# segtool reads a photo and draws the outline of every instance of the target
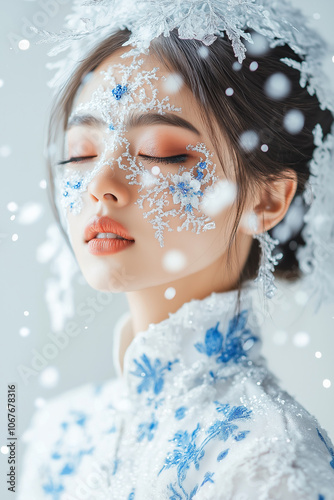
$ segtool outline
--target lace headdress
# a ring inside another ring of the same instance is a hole
[[[309,94],[317,96],[321,109],[327,109],[334,114],[334,99],[328,81],[322,71],[322,58],[326,50],[326,44],[319,34],[308,27],[306,17],[286,0],[118,0],[74,0],[71,13],[66,18],[64,29],[57,34],[31,28],[41,36],[40,42],[50,42],[56,44],[48,53],[52,57],[64,52],[64,57],[46,65],[50,69],[57,71],[48,85],[56,91],[68,80],[80,60],[100,42],[118,30],[126,28],[131,31],[130,39],[123,45],[131,45],[130,50],[120,56],[124,58],[142,53],[147,55],[151,40],[161,35],[168,37],[172,30],[177,29],[179,38],[200,40],[205,46],[209,46],[220,36],[226,36],[230,39],[236,59],[240,64],[246,58],[247,44],[254,43],[250,30],[266,37],[270,48],[287,44],[302,61],[297,61],[291,58],[283,58],[282,62],[300,71],[300,87],[306,87]],[[324,302],[334,302],[334,129],[324,137],[319,122],[313,130],[315,149],[310,165],[310,175],[303,194],[308,209],[304,215],[304,226],[302,235],[306,245],[297,248],[296,256],[304,278],[304,288],[316,302],[316,311]],[[268,235],[261,240],[262,259],[258,279],[265,282],[265,296],[272,297],[276,288],[272,272],[277,261],[270,254],[273,244],[279,242]]]

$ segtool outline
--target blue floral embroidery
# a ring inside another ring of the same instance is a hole
[[[187,409],[187,407],[179,407],[175,412],[175,418],[179,420],[183,419],[185,416]]]
[[[218,330],[219,322],[213,327],[207,330],[205,336],[204,343],[196,343],[194,346],[199,352],[208,356],[217,356],[216,359],[217,363],[226,363],[232,359],[236,364],[242,358],[247,357],[247,351],[244,347],[246,343],[254,343],[259,340],[257,336],[253,335],[250,329],[246,328],[246,323],[248,310],[245,309],[239,314],[235,316],[230,320],[227,332],[224,340],[224,335]]]
[[[52,500],[58,500],[60,497],[61,492],[64,491],[64,486],[61,484],[56,485],[52,480],[51,478],[50,478],[48,483],[42,486],[45,493],[52,495]]]
[[[134,500],[135,498],[135,490],[133,489],[129,495],[128,498],[128,500]]]
[[[46,473],[48,477],[47,482],[41,486],[47,495],[51,495],[52,500],[58,500],[60,493],[64,490],[64,486],[59,480],[61,477],[73,474],[76,470],[81,461],[83,456],[88,454],[92,454],[95,447],[93,446],[88,446],[89,438],[86,433],[86,422],[88,417],[84,412],[71,410],[68,415],[68,421],[64,421],[60,423],[61,434],[59,438],[55,443],[50,455],[52,460],[51,464],[46,466]],[[82,430],[83,434],[87,436],[87,441],[86,446],[76,450],[67,450],[63,451],[63,446],[66,441],[66,436],[69,429],[74,426],[79,426]],[[53,471],[52,467],[52,463],[57,464],[57,471]]]
[[[217,456],[217,460],[218,462],[220,461],[226,457],[229,451],[229,449],[227,449],[223,451]]]
[[[138,435],[137,439],[140,443],[146,436],[149,442],[152,440],[154,436],[154,432],[158,426],[158,422],[155,418],[154,414],[152,412],[151,422],[144,422],[138,425]]]
[[[177,466],[177,483],[170,483],[168,488],[172,493],[170,500],[180,499],[190,500],[198,490],[198,483],[189,494],[187,493],[182,484],[186,478],[187,472],[192,463],[198,471],[200,465],[200,461],[203,457],[205,453],[204,449],[211,440],[215,438],[226,441],[231,437],[238,441],[245,438],[249,431],[243,431],[236,433],[238,426],[232,421],[241,420],[246,420],[250,418],[252,410],[248,410],[245,406],[232,406],[215,401],[216,407],[216,412],[224,414],[224,419],[215,421],[206,431],[207,436],[199,445],[195,442],[200,429],[199,422],[191,434],[186,431],[181,430],[175,433],[174,437],[169,440],[175,442],[175,449],[166,456],[165,462],[158,475],[164,470]],[[226,457],[229,449],[220,453],[217,458],[217,462]],[[213,481],[212,478],[213,473],[206,472],[204,479]],[[201,485],[207,481],[203,481]]]
[[[204,477],[204,479],[200,486],[202,487],[206,482],[209,482],[214,483],[214,480],[213,482],[212,478],[214,474],[215,473],[207,472]]]
[[[162,366],[160,359],[156,358],[153,363],[151,362],[146,354],[142,354],[141,358],[142,363],[135,359],[133,360],[137,367],[135,371],[129,372],[133,375],[142,379],[142,382],[138,385],[137,390],[139,394],[145,391],[153,390],[154,394],[158,394],[162,391],[164,383],[164,371],[166,370],[170,371],[174,363],[178,362],[177,359],[173,361],[168,361],[166,365]]]
[[[330,462],[331,467],[334,469],[334,449],[328,446],[324,438],[320,432],[318,428],[316,428],[318,435],[322,441],[325,445],[332,458],[332,460]]]

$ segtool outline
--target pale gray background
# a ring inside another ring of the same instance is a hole
[[[1,37],[0,80],[4,81],[0,89],[0,168],[2,179],[0,186],[0,239],[1,327],[0,446],[6,442],[6,398],[7,384],[15,382],[17,386],[17,430],[20,437],[26,428],[33,412],[36,398],[49,398],[68,389],[92,380],[99,381],[112,376],[112,332],[116,319],[128,308],[124,294],[114,294],[111,304],[96,314],[86,331],[84,319],[75,317],[83,331],[68,344],[50,364],[59,370],[59,383],[53,388],[42,387],[37,376],[31,378],[28,384],[24,384],[17,371],[18,364],[30,366],[33,348],[39,352],[49,340],[47,335],[51,330],[50,317],[45,299],[46,281],[54,275],[49,263],[42,264],[36,261],[36,250],[46,239],[46,230],[53,221],[45,191],[39,187],[40,180],[46,177],[43,154],[47,119],[51,101],[51,92],[45,83],[54,74],[44,68],[49,59],[46,54],[48,46],[34,44],[35,38],[25,29],[30,23],[51,31],[59,29],[70,4],[68,0],[11,1],[1,0],[0,9]],[[281,385],[319,419],[334,441],[334,305],[325,307],[317,317],[300,305],[302,287],[280,285],[280,295],[270,308],[271,314],[263,323],[264,353],[268,359],[269,366],[281,380]],[[332,45],[326,63],[328,75],[334,80],[334,65],[331,60],[334,50],[333,24],[334,16],[334,3],[330,0],[294,0],[310,18],[310,24],[318,28]],[[36,222],[26,225],[18,223],[19,211],[30,201],[43,205],[43,214]],[[96,297],[97,293],[79,279],[75,279],[75,307],[87,301],[87,297]],[[8,494],[6,484],[7,456],[0,453],[0,499],[14,498]],[[295,346],[296,333],[303,339],[303,332],[309,335],[310,341],[305,347]],[[24,38],[32,42],[28,51],[17,50],[17,41]],[[19,205],[15,220],[9,219],[15,212],[8,211],[7,204],[13,201]],[[21,327],[30,327],[31,333],[26,337],[19,336]],[[23,457],[24,445],[18,442],[18,461]],[[332,386],[326,389],[321,382],[330,378]],[[315,351],[323,352],[320,360],[315,357]],[[12,241],[13,233],[18,234],[18,241]],[[26,309],[31,313],[27,318],[23,313]]]

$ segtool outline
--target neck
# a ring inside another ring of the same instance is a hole
[[[148,288],[139,290],[131,291],[126,293],[131,316],[131,337],[137,336],[138,332],[147,330],[150,323],[158,323],[168,318],[169,313],[175,313],[184,303],[193,299],[197,299],[201,300],[213,292],[219,293],[237,289],[236,285],[240,271],[243,267],[247,258],[249,249],[247,245],[243,247],[243,255],[238,254],[238,259],[232,259],[231,266],[227,268],[226,260],[226,255],[221,256],[208,266],[192,274],[179,279]],[[175,296],[171,299],[165,299],[165,293],[166,289],[171,287],[175,289]],[[229,272],[225,272],[226,268]]]

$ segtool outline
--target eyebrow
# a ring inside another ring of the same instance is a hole
[[[200,137],[201,134],[193,124],[182,118],[171,113],[167,113],[163,115],[156,113],[148,113],[136,114],[132,113],[126,123],[127,128],[133,128],[138,126],[147,125],[164,124],[187,129],[193,132]],[[68,122],[66,131],[75,126],[88,126],[99,127],[109,125],[102,119],[90,114],[86,114],[82,115],[74,115]]]

